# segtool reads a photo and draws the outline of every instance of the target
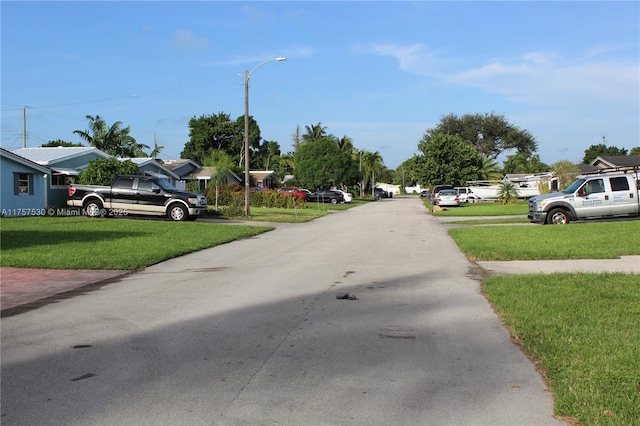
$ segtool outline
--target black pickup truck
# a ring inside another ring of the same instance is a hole
[[[110,186],[80,185],[69,185],[67,205],[71,207],[81,207],[87,216],[96,217],[122,216],[131,214],[136,215],[149,215],[166,216],[175,221],[194,220],[201,214],[207,211],[206,198],[202,195],[180,191],[165,179],[150,176],[134,175],[117,175]]]

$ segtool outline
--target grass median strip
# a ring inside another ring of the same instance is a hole
[[[621,274],[540,274],[504,277],[496,276],[488,278],[484,285],[484,291],[514,336],[545,371],[555,395],[555,414],[560,417],[570,417],[585,425],[634,425],[640,418],[640,287],[637,276]]]
[[[172,258],[239,239],[250,237],[274,229],[270,227],[214,224],[203,222],[172,222],[160,220],[104,219],[92,219],[84,217],[31,217],[23,218],[0,219],[1,244],[0,265],[4,267],[57,269],[117,269],[136,270]]]

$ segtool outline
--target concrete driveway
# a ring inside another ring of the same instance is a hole
[[[333,214],[310,223],[281,227],[275,231],[164,262],[104,286],[2,320],[1,421],[3,425],[239,425],[267,424],[294,425],[464,425],[563,424],[552,417],[552,396],[532,364],[514,344],[480,291],[473,264],[462,255],[437,219],[429,215],[417,198],[392,198]],[[337,293],[352,293],[358,300],[336,299]]]

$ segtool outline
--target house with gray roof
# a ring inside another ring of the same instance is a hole
[[[5,149],[0,147],[0,214],[7,217],[22,216],[45,215],[49,205],[47,188],[51,173],[50,169]]]
[[[640,156],[599,156],[591,162],[591,165],[600,169],[630,168],[640,168]]]
[[[79,171],[87,167],[90,161],[101,158],[110,158],[110,155],[94,147],[34,147],[32,148],[22,148],[12,151],[16,155],[20,156],[51,170],[47,191],[48,207],[66,207],[66,202],[68,195],[68,180],[78,176]]]

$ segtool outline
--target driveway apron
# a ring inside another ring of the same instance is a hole
[[[2,320],[2,418],[2,425],[249,425],[258,424],[299,425],[539,425],[564,424],[553,418],[552,396],[531,362],[514,343],[482,294],[473,264],[460,252],[439,221],[429,214],[418,198],[400,197],[378,201],[329,215],[309,223],[284,226],[274,231],[163,262],[104,286]]]

